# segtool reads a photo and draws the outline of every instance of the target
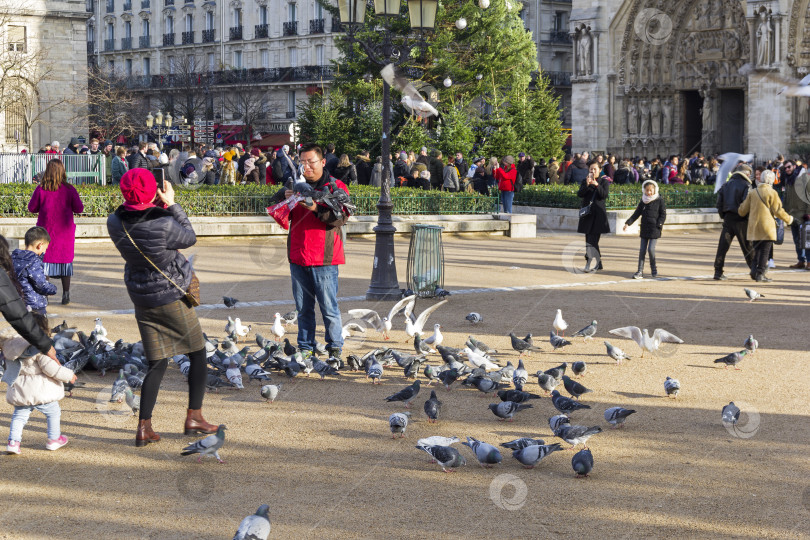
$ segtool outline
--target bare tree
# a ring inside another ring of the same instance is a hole
[[[242,86],[244,87],[237,87],[224,93],[224,107],[227,113],[230,114],[234,121],[238,121],[244,126],[243,133],[245,139],[249,140],[254,131],[257,124],[267,116],[268,98],[268,94],[267,90],[260,87]]]
[[[88,89],[86,105],[76,110],[78,114],[87,116],[91,133],[97,132],[109,139],[113,140],[122,135],[130,137],[142,130],[143,120],[146,115],[143,99],[131,91],[127,86],[127,79],[120,74],[109,70],[104,70],[96,66],[89,66],[88,71]]]
[[[173,65],[166,65],[162,74],[165,91],[159,97],[160,106],[166,111],[172,113],[175,117],[182,116],[190,123],[197,119],[205,119],[212,113],[210,104],[211,74],[202,69],[202,63],[197,61],[194,55],[178,57],[173,57],[171,61]]]

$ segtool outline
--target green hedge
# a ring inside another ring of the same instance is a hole
[[[197,188],[176,187],[176,199],[191,216],[237,216],[266,215],[265,209],[270,203],[270,199],[278,190],[278,186],[201,186]],[[487,196],[419,190],[408,188],[392,188],[393,213],[402,215],[409,214],[485,214],[497,212],[497,196]],[[123,201],[118,186],[78,185],[77,189],[85,207],[83,217],[104,217],[114,211]],[[31,184],[0,184],[0,214],[4,217],[28,217],[27,205],[35,186]],[[356,215],[376,215],[380,189],[369,186],[350,186],[353,201],[358,209]]]
[[[554,185],[527,186],[520,192],[515,195],[514,205],[562,208],[580,208],[581,200],[577,196],[578,186],[570,185]],[[694,185],[660,185],[659,190],[668,208],[714,208],[716,201],[716,196],[714,192],[714,186]],[[636,207],[641,198],[641,184],[629,184],[619,185],[613,184],[610,188],[610,192],[606,205],[608,209],[631,209]]]

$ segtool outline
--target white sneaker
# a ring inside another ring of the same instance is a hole
[[[9,440],[7,446],[7,452],[8,454],[12,454],[19,455],[21,452],[21,443],[17,441],[15,441]]]
[[[768,268],[772,268],[771,269],[776,267],[775,263],[773,259],[769,259],[768,264]]]
[[[50,451],[58,450],[60,448],[64,446],[68,443],[68,439],[65,435],[60,435],[59,439],[52,440],[48,440],[46,444],[46,449]]]

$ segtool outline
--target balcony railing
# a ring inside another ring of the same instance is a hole
[[[247,84],[262,84],[302,82],[318,82],[332,80],[334,76],[332,65],[315,65],[313,66],[302,66],[294,68],[264,68],[216,71],[194,74],[191,84],[183,74],[163,75],[156,75],[149,77],[135,77],[127,81],[128,88],[138,88],[166,89],[192,85],[197,87],[218,86],[239,86]]]
[[[255,38],[267,38],[269,34],[269,24],[260,24],[255,26]]]
[[[243,40],[243,26],[239,25],[241,26],[231,27],[229,33],[229,41],[239,40]]]
[[[552,71],[544,71],[544,75],[548,77],[550,85],[554,87],[571,87],[571,81],[572,73],[568,72]]]
[[[132,10],[132,4],[131,0],[125,0],[123,4],[123,11],[126,12],[131,12]]]
[[[335,15],[332,17],[331,28],[331,32],[335,33],[339,33],[346,32],[342,25],[340,19],[339,15]]]
[[[106,13],[113,13],[114,11],[114,2],[111,0],[107,0],[106,5]]]
[[[173,6],[174,4],[174,0],[164,0],[164,6]]]
[[[115,48],[115,39],[105,39],[104,44],[104,50],[107,51],[113,51]]]
[[[571,37],[567,31],[552,30],[550,33],[550,37],[548,41],[555,43],[572,43]]]
[[[297,35],[298,31],[297,30],[297,21],[289,21],[283,23],[283,36],[292,36]]]
[[[296,111],[287,111],[286,114],[286,118],[291,119],[295,118],[296,113],[294,112]]]
[[[185,31],[183,32],[182,33],[182,44],[184,45],[189,44],[193,44],[195,40],[195,32],[193,31]]]
[[[173,46],[175,42],[175,36],[174,32],[169,34],[164,34],[163,37],[163,45],[166,46]]]
[[[322,18],[310,20],[309,25],[309,34],[320,34],[325,32],[325,19]]]
[[[139,39],[139,47],[142,48],[149,48],[151,45],[151,36],[147,35],[145,36],[140,36]]]
[[[150,8],[150,6],[151,0],[141,0],[141,9],[144,10],[149,10]]]
[[[128,50],[132,49],[132,37],[125,37],[121,39],[121,50]]]
[[[93,41],[88,41],[87,44],[87,54],[94,54],[95,52],[95,42]]]
[[[215,41],[215,29],[211,29],[207,30],[203,30],[202,33],[202,42],[205,43],[211,43]]]

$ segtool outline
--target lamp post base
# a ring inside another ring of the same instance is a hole
[[[396,263],[394,251],[394,234],[396,230],[394,226],[381,224],[375,227],[376,239],[373,268],[370,286],[366,294],[366,300],[377,301],[399,300],[403,295],[397,278]]]

